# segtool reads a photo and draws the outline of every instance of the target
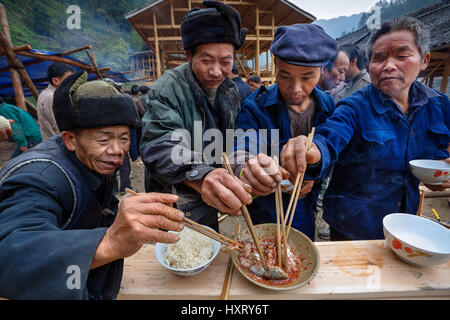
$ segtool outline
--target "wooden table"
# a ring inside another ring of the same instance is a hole
[[[418,298],[423,299],[450,298],[450,262],[432,267],[417,267],[402,261],[386,246],[384,240],[365,241],[315,242],[320,254],[320,268],[312,281],[305,286],[294,290],[282,291],[268,290],[257,286],[247,280],[235,269],[233,275],[229,296],[229,300],[236,299],[252,300],[259,299],[381,299]],[[125,259],[124,274],[118,299],[219,299],[221,292],[229,255],[221,251],[208,269],[199,274],[189,277],[178,276],[163,268],[156,260],[154,253],[154,245],[146,245],[134,255]]]

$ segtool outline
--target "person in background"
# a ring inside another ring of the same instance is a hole
[[[233,63],[233,65],[230,75],[229,73],[229,78],[236,84],[241,100],[241,105],[246,98],[251,95],[252,91],[252,90],[248,84],[244,82],[240,76],[239,75],[239,71],[238,67],[236,63]]]
[[[339,50],[337,54],[328,64],[323,67],[322,73],[318,84],[321,89],[331,94],[333,94],[332,90],[345,81],[345,76],[349,66],[350,62],[349,58],[346,53],[346,52]]]
[[[331,96],[318,88],[317,84],[319,80],[322,68],[330,59],[336,55],[337,47],[336,41],[331,37],[319,26],[311,24],[297,24],[277,28],[272,45],[270,49],[274,56],[276,84],[268,87],[266,91],[258,96],[254,93],[246,100],[238,117],[237,128],[247,131],[255,129],[260,132],[264,130],[271,133],[278,131],[278,136],[267,137],[266,141],[258,137],[251,139],[240,139],[245,145],[237,142],[235,148],[234,163],[243,164],[235,166],[235,174],[248,184],[254,185],[254,193],[260,197],[254,199],[249,208],[252,218],[255,224],[276,222],[275,195],[270,193],[271,188],[259,182],[270,181],[269,176],[258,179],[255,175],[258,170],[257,163],[263,160],[267,162],[266,167],[276,167],[271,158],[264,159],[261,150],[271,151],[270,157],[277,156],[281,149],[290,139],[300,135],[307,135],[315,127],[321,124],[331,115],[335,108],[334,102]],[[306,177],[300,194],[305,198],[299,199],[291,226],[302,232],[314,241],[315,237],[315,212],[317,195],[321,185],[321,179],[314,180]],[[287,209],[291,194],[283,193],[283,208]],[[253,150],[258,150],[258,155],[252,154]],[[297,174],[292,173],[294,182]]]
[[[131,98],[123,95],[106,81],[87,81],[87,72],[79,72],[67,78],[54,93],[54,115],[61,133],[43,141],[40,145],[14,159],[7,162],[0,172],[0,297],[15,299],[50,299],[54,300],[69,299],[115,299],[119,291],[122,278],[123,260],[138,251],[144,243],[151,242],[173,243],[179,240],[176,234],[161,230],[181,231],[183,213],[170,206],[177,200],[178,196],[159,194],[143,194],[123,199],[119,205],[112,193],[114,174],[129,148],[129,128],[136,125],[137,113]]]
[[[56,134],[60,133],[57,126],[52,107],[53,103],[53,96],[54,92],[63,81],[67,77],[75,72],[74,68],[66,64],[57,62],[50,65],[47,69],[47,78],[49,82],[48,87],[41,92],[37,101],[37,115],[39,123],[41,135],[44,140]]]
[[[339,101],[333,114],[316,131],[310,151],[305,151],[306,136],[300,136],[290,140],[284,147],[281,156],[282,166],[292,174],[306,171],[313,176],[321,176],[322,172],[334,164],[332,176],[324,198],[324,219],[330,226],[331,241],[384,239],[382,220],[387,214],[397,212],[408,214],[416,214],[419,204],[419,181],[411,172],[409,161],[416,159],[432,159],[450,162],[448,148],[450,141],[450,102],[448,96],[428,87],[415,79],[426,69],[430,60],[429,32],[421,22],[411,17],[400,17],[386,22],[370,36],[367,46],[368,67],[371,83],[352,95]],[[441,191],[450,187],[450,179],[437,186],[426,185],[433,191]]]
[[[248,76],[247,83],[251,88],[252,91],[254,91],[261,87],[262,85],[260,77],[256,75],[253,75],[249,77]]]
[[[347,97],[370,84],[370,77],[365,67],[365,58],[363,52],[359,48],[359,47],[353,44],[348,44],[340,47],[339,50],[345,52],[349,58],[350,62],[349,67],[345,76],[344,86],[336,93],[334,97],[336,102],[343,98]]]
[[[0,125],[0,142],[5,141],[7,141],[10,136],[12,136],[12,131],[11,124],[14,123],[14,120],[10,120],[5,118],[2,116],[0,116],[0,123],[4,125]]]
[[[140,89],[140,94],[139,98],[143,105],[146,110],[147,106],[147,105],[149,101],[149,96],[148,98],[149,91],[149,87],[148,87],[144,85],[142,86],[140,86],[139,91]]]
[[[13,105],[6,103],[0,96],[0,115],[8,119],[15,120],[11,125],[12,133],[11,140],[16,143],[16,147],[11,154],[10,159],[11,159],[32,148],[41,142],[42,138],[39,127],[34,118],[26,111]]]

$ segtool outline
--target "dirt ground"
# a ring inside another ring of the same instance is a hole
[[[450,195],[450,191],[442,192],[432,192],[425,188],[426,189],[424,202],[421,215],[435,219],[431,209],[434,208],[438,213],[442,221],[450,221],[450,207],[449,203]],[[132,170],[130,176],[132,187],[135,191],[144,192],[144,166],[140,158],[139,159],[131,163]],[[219,224],[220,232],[227,236],[232,237],[236,223],[240,223],[243,228],[246,225],[243,217],[228,216],[223,220]],[[8,160],[11,153],[14,148],[15,144],[8,142],[0,142],[0,169],[7,160]],[[321,218],[321,214],[319,213],[316,218],[316,237],[315,241],[328,241],[327,237],[319,237],[319,231],[323,232],[328,226],[326,222]]]

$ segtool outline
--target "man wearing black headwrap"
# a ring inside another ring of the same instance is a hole
[[[204,141],[203,136],[206,130],[213,129],[223,136],[223,151],[227,150],[225,139],[227,129],[234,129],[237,116],[240,110],[240,97],[235,84],[227,77],[231,72],[235,50],[243,45],[247,29],[241,29],[240,13],[230,6],[218,1],[203,1],[204,8],[194,8],[185,15],[180,26],[183,45],[188,62],[172,70],[168,70],[152,87],[149,96],[148,110],[142,121],[143,130],[141,146],[141,157],[146,166],[146,190],[163,191],[181,196],[176,206],[193,220],[218,230],[217,211],[239,214],[242,203],[249,204],[252,199],[242,182],[233,178],[222,167],[220,159],[221,152],[217,151],[213,159],[207,159],[202,151],[211,141]]]

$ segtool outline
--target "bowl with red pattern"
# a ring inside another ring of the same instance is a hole
[[[417,159],[409,162],[412,174],[421,181],[425,184],[435,185],[439,185],[446,180],[450,180],[450,165],[444,161],[437,160]]]
[[[450,259],[450,230],[439,224],[431,220],[416,215],[403,213],[393,213],[384,217],[383,222],[383,229],[386,242],[393,252],[401,259],[411,264],[418,266],[430,266],[445,263]]]

